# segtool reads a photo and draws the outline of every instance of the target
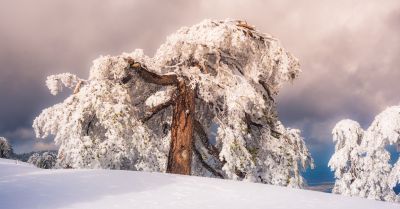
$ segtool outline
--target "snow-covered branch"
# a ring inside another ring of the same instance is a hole
[[[51,93],[51,94],[56,95],[63,90],[63,85],[68,88],[75,88],[74,93],[75,93],[80,90],[79,89],[81,84],[82,84],[83,80],[79,79],[76,75],[69,73],[64,73],[60,74],[47,76],[46,84],[49,89]]]
[[[134,61],[131,57],[127,58],[127,61],[130,65],[130,67],[133,71],[138,73],[142,79],[143,79],[147,82],[159,85],[164,85],[162,86],[169,85],[176,85],[178,81],[177,76],[173,74],[163,75],[159,75],[156,73],[149,71],[146,66]]]

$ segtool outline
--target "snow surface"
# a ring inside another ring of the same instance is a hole
[[[70,169],[46,170],[36,168],[28,164],[13,160],[0,159],[0,209],[39,208],[43,209],[50,208],[94,208],[98,209],[123,208],[214,208],[247,208],[251,209],[262,208],[276,209],[280,208],[297,209],[328,208],[377,209],[400,208],[398,204],[337,195],[261,184],[199,177],[174,175],[159,173],[113,170],[88,170],[82,169],[76,170]]]

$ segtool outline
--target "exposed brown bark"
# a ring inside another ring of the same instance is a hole
[[[240,21],[242,20],[238,21],[237,26],[245,28],[249,30],[255,30],[255,27],[250,25],[247,25],[249,24],[245,21]]]
[[[151,109],[147,115],[141,121],[147,121],[155,114],[173,104],[174,104],[171,131],[171,142],[168,159],[167,172],[171,173],[189,175],[191,174],[191,166],[193,151],[194,113],[195,115],[195,91],[183,80],[179,81],[176,75],[159,75],[148,70],[146,66],[140,64],[132,59],[127,59],[127,61],[130,65],[130,69],[134,70],[144,80],[149,83],[166,86],[167,85],[177,85],[177,91],[175,99],[173,99]],[[131,78],[127,78],[121,82],[127,83]]]
[[[83,81],[80,80],[77,84],[74,89],[73,94],[77,94],[79,91]]]
[[[170,85],[174,85],[178,83],[178,81],[177,76],[173,74],[167,75],[159,75],[155,73],[149,71],[146,66],[139,64],[141,63],[136,62],[135,63],[133,59],[129,59],[127,60],[130,65],[131,69],[135,70],[140,76],[143,79],[147,82],[159,85],[164,85],[162,86]]]
[[[173,112],[173,115],[171,131],[171,144],[168,159],[167,172],[171,173],[189,175],[191,174],[191,170],[193,135],[194,124],[195,101],[195,91],[189,87],[185,81],[179,81],[177,88],[177,95]]]

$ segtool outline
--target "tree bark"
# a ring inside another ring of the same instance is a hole
[[[189,175],[191,174],[191,167],[193,151],[194,116],[195,112],[195,91],[183,80],[179,80],[175,74],[161,75],[151,72],[144,66],[130,58],[126,59],[130,65],[131,69],[137,72],[139,76],[147,82],[159,85],[167,86],[168,85],[177,85],[177,91],[175,101],[169,101],[150,110],[150,114],[145,116],[142,121],[146,121],[159,111],[173,104],[174,104],[171,131],[171,141],[166,172],[171,173]],[[123,83],[127,83],[131,78],[130,75],[122,80]]]
[[[165,86],[168,85],[174,85],[178,83],[177,75],[173,74],[163,75],[159,75],[153,72],[150,72],[145,65],[139,64],[141,63],[137,62],[130,58],[126,61],[130,64],[130,68],[136,71],[139,75],[143,79],[147,82]]]
[[[171,144],[168,159],[167,172],[171,173],[189,175],[191,174],[191,169],[193,136],[194,124],[195,102],[195,91],[184,81],[179,81],[177,89],[177,95],[173,112],[171,136]]]

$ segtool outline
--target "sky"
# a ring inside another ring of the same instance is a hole
[[[277,99],[279,115],[285,126],[301,129],[306,142],[312,153],[317,166],[316,170],[306,174],[309,179],[317,178],[329,181],[332,175],[326,165],[334,149],[331,131],[337,121],[348,118],[358,121],[364,128],[368,127],[376,115],[387,107],[400,104],[400,0],[373,0],[299,0],[295,1],[283,0],[268,1],[254,0],[215,0],[189,1],[183,0],[163,1],[141,0],[132,1],[112,0],[96,1],[92,0],[80,1],[74,0],[64,1],[42,0],[0,0],[0,135],[8,138],[18,153],[36,150],[55,149],[51,139],[36,139],[31,127],[33,119],[45,108],[62,101],[67,95],[52,96],[45,86],[45,80],[48,75],[64,72],[76,73],[81,78],[87,77],[92,60],[101,55],[116,55],[139,48],[143,49],[150,57],[165,40],[167,36],[183,26],[189,26],[197,23],[204,19],[224,19],[228,18],[245,20],[259,30],[272,35],[281,40],[284,47],[300,60],[303,72],[297,80],[284,86]]]

